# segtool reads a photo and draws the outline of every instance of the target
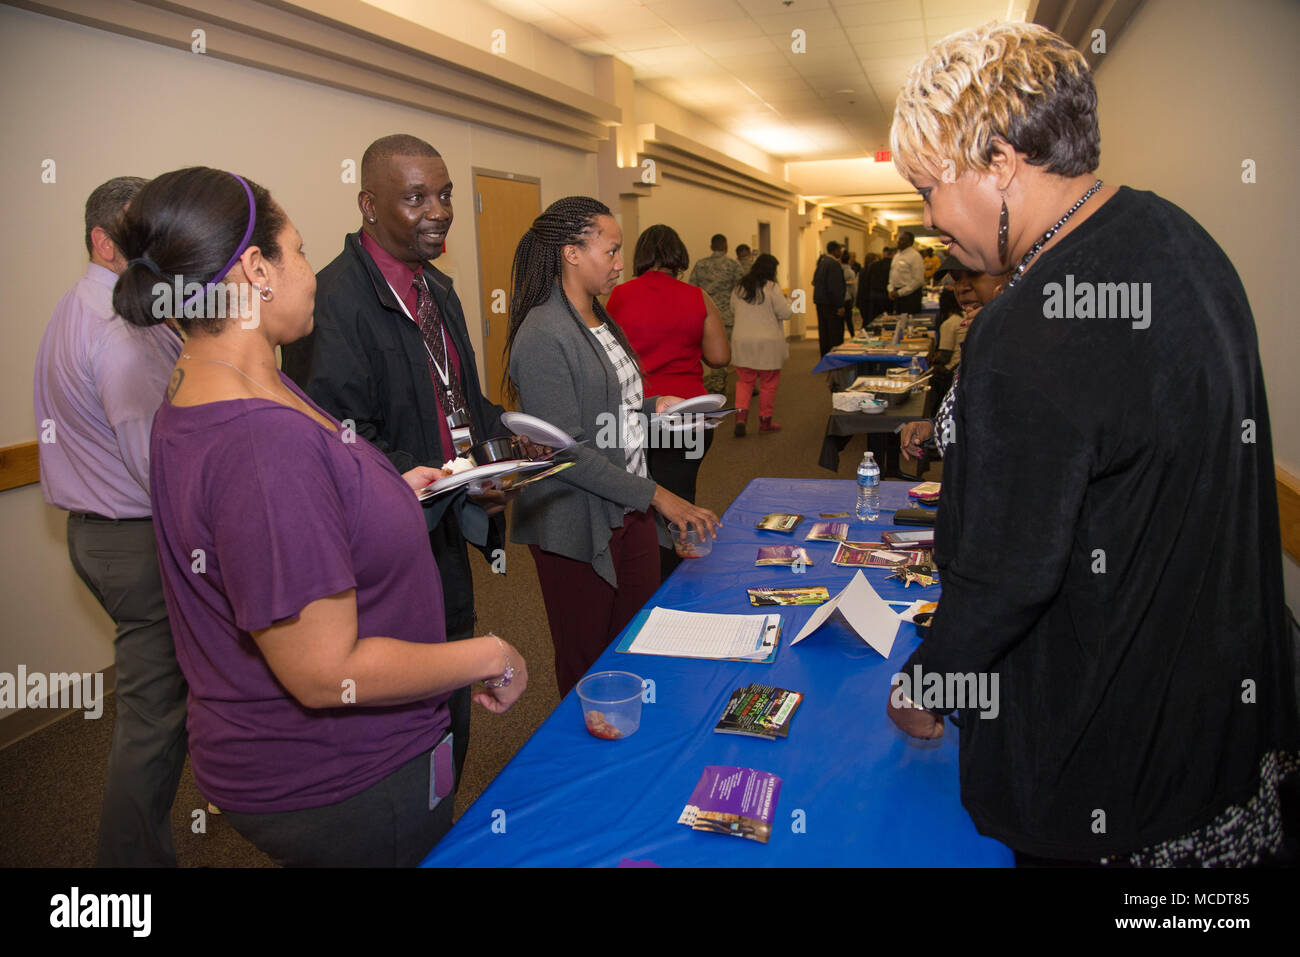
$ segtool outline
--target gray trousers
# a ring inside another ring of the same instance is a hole
[[[241,835],[284,867],[416,867],[452,826],[455,792],[442,799],[435,810],[428,811],[430,754],[427,750],[372,786],[337,804],[286,812],[247,813],[224,810],[223,815]]]
[[[186,709],[187,685],[177,662],[162,589],[152,521],[113,521],[73,514],[68,517],[67,538],[73,568],[115,623],[116,710],[100,824],[97,867],[177,866],[170,815],[187,752]]]

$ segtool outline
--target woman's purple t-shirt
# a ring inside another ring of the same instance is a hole
[[[223,809],[257,814],[335,804],[366,789],[436,743],[449,725],[447,694],[400,706],[311,709],[299,704],[277,680],[249,633],[297,616],[310,602],[355,588],[359,634],[430,643],[445,641],[443,594],[420,506],[410,487],[380,451],[348,430],[331,433],[303,413],[269,400],[243,399],[185,407],[163,402],[154,419],[151,443],[151,496],[163,583],[179,664],[189,684],[188,745],[200,793]],[[283,383],[308,401],[289,379]]]

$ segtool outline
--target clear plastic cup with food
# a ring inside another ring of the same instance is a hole
[[[639,728],[642,708],[643,678],[625,671],[604,671],[585,676],[576,687],[587,730],[594,736],[604,740],[616,740],[630,736]]]

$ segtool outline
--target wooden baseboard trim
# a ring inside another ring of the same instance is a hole
[[[40,478],[37,442],[33,441],[0,448],[0,491],[38,483]]]

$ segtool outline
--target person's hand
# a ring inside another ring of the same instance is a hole
[[[651,505],[669,521],[684,529],[688,527],[696,529],[701,537],[716,538],[716,529],[722,525],[716,514],[709,510],[699,507],[657,485]]]
[[[518,497],[520,490],[502,490],[498,488],[487,487],[477,491],[472,489],[466,490],[471,498],[484,509],[488,516],[493,516],[503,511],[508,503]]]
[[[933,422],[927,419],[909,422],[904,425],[900,433],[900,447],[905,458],[920,458],[922,451],[921,446],[933,436]]]
[[[656,402],[655,414],[662,414],[670,407],[684,401],[684,399],[676,396],[658,396]]]
[[[402,474],[402,477],[413,490],[417,492],[422,490],[433,483],[453,473],[438,468],[423,466],[418,466]]]
[[[509,685],[499,688],[484,687],[473,692],[470,698],[492,712],[498,714],[504,713],[521,697],[527,686],[528,678],[526,663],[522,655],[509,643],[502,640],[510,664],[515,669],[513,677]]]
[[[905,700],[902,707],[895,707],[894,700],[895,689],[891,688],[890,696],[887,702],[887,715],[899,729],[911,737],[928,740],[940,738],[944,733],[944,722],[942,717],[917,707],[909,707]]]

